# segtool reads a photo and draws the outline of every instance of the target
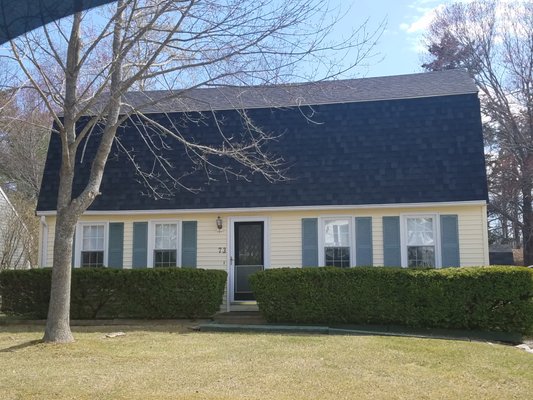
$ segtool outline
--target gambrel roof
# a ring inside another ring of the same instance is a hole
[[[163,100],[144,109],[155,120],[200,143],[221,144],[220,128],[228,135],[238,136],[244,128],[239,110],[245,109],[256,125],[280,137],[266,146],[270,153],[283,157],[290,180],[272,184],[258,175],[250,175],[250,182],[214,174],[216,180],[207,182],[202,170],[192,173],[194,166],[185,150],[170,138],[163,138],[169,150],[160,145],[160,151],[171,163],[177,176],[187,173],[182,181],[186,186],[202,188],[197,194],[178,188],[172,198],[162,200],[143,195],[146,190],[139,180],[126,154],[115,145],[107,164],[100,195],[89,209],[98,211],[197,209],[266,207],[352,205],[469,201],[488,199],[479,104],[476,87],[466,71],[454,70],[400,76],[312,83],[308,84],[241,88],[232,87],[195,89],[186,93],[187,97],[178,101]],[[52,134],[37,211],[54,211],[57,197],[60,149],[58,136]],[[138,164],[148,171],[153,165],[153,156],[146,147],[133,118],[116,133],[123,147],[130,150]],[[79,192],[88,178],[88,167],[99,141],[97,128],[84,145],[84,158],[78,155],[78,176],[74,186],[75,192]],[[150,92],[146,94],[137,93],[126,96],[126,102],[137,103],[145,97],[165,99],[165,92]]]

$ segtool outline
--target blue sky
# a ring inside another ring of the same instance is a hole
[[[357,76],[365,77],[395,75],[421,72],[421,56],[424,50],[421,43],[422,36],[432,18],[435,9],[453,1],[433,0],[348,0],[342,1],[342,5],[351,3],[351,7],[348,15],[339,28],[343,30],[349,31],[351,25],[356,25],[369,18],[371,27],[377,27],[382,20],[386,19],[386,28],[375,49],[377,55],[368,61],[368,66],[358,68],[355,72]]]

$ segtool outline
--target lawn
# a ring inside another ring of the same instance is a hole
[[[3,400],[16,399],[530,399],[533,392],[533,355],[509,346],[486,343],[391,337],[272,334],[203,333],[190,331],[190,323],[149,326],[75,328],[76,343],[68,345],[47,345],[39,343],[42,327],[12,326],[0,328],[0,396]],[[105,339],[105,332],[124,331],[126,336]]]

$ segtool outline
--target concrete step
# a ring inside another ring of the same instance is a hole
[[[251,325],[264,324],[267,322],[261,315],[258,311],[230,311],[232,312],[227,312],[215,314],[213,317],[214,322],[220,324],[240,324]]]
[[[256,312],[259,310],[256,302],[254,301],[250,301],[246,302],[232,302],[230,305],[230,309],[231,311],[242,312]]]

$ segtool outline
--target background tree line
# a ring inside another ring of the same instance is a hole
[[[0,93],[0,185],[15,210],[5,206],[1,213],[3,220],[0,226],[0,241],[3,245],[0,249],[0,269],[36,267],[38,263],[39,220],[35,215],[35,209],[41,181],[50,130],[50,121],[49,114],[43,109],[40,101],[31,91],[23,90],[17,91],[5,90]],[[8,70],[3,69],[3,80],[8,79]],[[5,88],[8,85],[0,85]]]
[[[524,265],[533,265],[533,213],[532,204],[533,174],[533,4],[532,0],[509,2],[487,0],[468,3],[458,3],[447,6],[438,11],[425,37],[425,41],[429,54],[422,68],[432,71],[454,68],[466,68],[472,75],[479,89],[483,121],[489,191],[489,217],[491,242],[510,243],[515,247],[523,249]]]

